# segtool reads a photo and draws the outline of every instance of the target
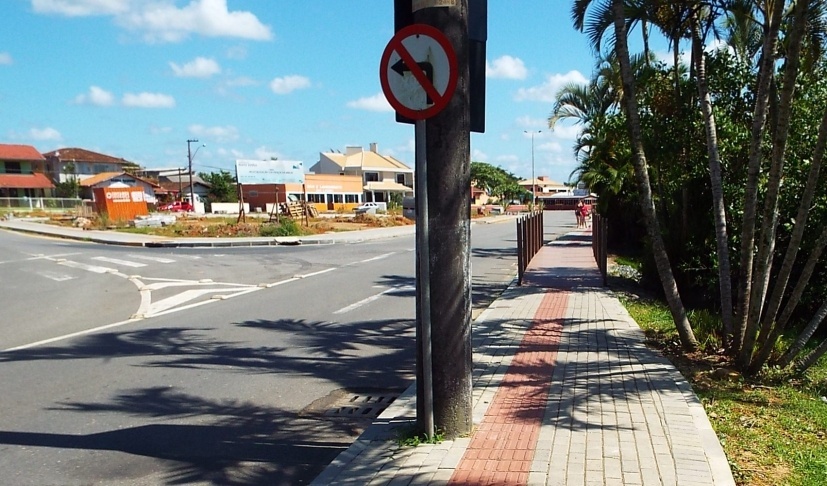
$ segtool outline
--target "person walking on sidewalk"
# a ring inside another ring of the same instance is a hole
[[[591,205],[587,204],[583,204],[581,208],[580,207],[582,227],[587,229],[590,225]]]
[[[575,213],[577,225],[578,228],[581,228],[585,226],[585,221],[583,217],[583,211],[584,204],[582,200],[578,200],[577,204],[575,208]]]

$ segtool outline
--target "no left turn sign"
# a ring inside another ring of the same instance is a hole
[[[455,54],[448,38],[437,29],[431,26],[422,24],[413,24],[398,31],[385,48],[380,64],[380,79],[383,91],[391,106],[403,116],[416,120],[426,119],[435,115],[445,107],[453,95],[457,82],[457,62]]]

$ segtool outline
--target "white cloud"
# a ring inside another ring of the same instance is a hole
[[[172,133],[173,129],[172,127],[167,127],[151,126],[149,130],[151,134],[155,135]]]
[[[564,86],[571,83],[575,83],[584,84],[588,83],[588,79],[578,71],[574,70],[564,74],[559,74],[547,75],[545,82],[541,85],[527,88],[520,88],[515,96],[515,101],[537,101],[553,103],[557,92]]]
[[[224,84],[228,87],[240,87],[255,86],[260,83],[254,79],[247,77],[242,76],[235,78],[226,80]]]
[[[487,162],[488,158],[488,155],[484,152],[478,149],[473,149],[471,155],[471,161]]]
[[[192,0],[187,6],[180,8],[168,3],[155,3],[143,4],[127,13],[116,18],[117,23],[131,30],[143,32],[145,39],[149,41],[176,42],[195,34],[207,37],[233,37],[254,40],[272,40],[272,33],[269,27],[261,23],[255,15],[246,11],[228,11],[226,0]]]
[[[113,16],[116,24],[133,31],[142,32],[145,40],[153,42],[174,42],[182,40],[194,34],[206,37],[230,37],[254,40],[269,40],[273,37],[270,27],[262,24],[256,16],[248,11],[228,11],[227,0],[190,0],[186,6],[179,8],[174,0],[31,0],[34,12],[41,14],[54,14],[72,17],[89,16]]]
[[[529,116],[523,116],[516,119],[516,125],[524,129],[544,129],[547,125],[547,120],[545,119],[533,118]]]
[[[247,58],[248,52],[246,46],[239,45],[237,46],[232,46],[227,49],[225,54],[227,58],[235,60],[242,60]]]
[[[263,146],[262,146],[255,149],[254,154],[254,160],[270,160],[274,157],[280,160],[285,158],[282,154],[276,151]]]
[[[33,128],[29,130],[28,135],[31,139],[41,141],[57,141],[62,140],[62,136],[59,131],[55,129],[50,127],[44,128]]]
[[[559,142],[553,141],[548,142],[544,143],[537,146],[537,151],[543,151],[557,153],[562,153],[564,150],[562,146]]]
[[[139,94],[128,93],[124,94],[122,101],[123,105],[128,107],[149,108],[171,108],[175,106],[175,100],[172,96],[158,93],[150,93],[144,92]]]
[[[234,141],[239,139],[239,133],[237,128],[229,125],[225,126],[220,126],[208,127],[200,125],[191,125],[188,129],[193,136],[217,142],[225,142]]]
[[[365,97],[352,101],[347,102],[346,107],[377,112],[392,112],[394,111],[384,95],[383,93],[378,93],[369,97]]]
[[[555,138],[572,141],[576,140],[583,127],[572,123],[567,125],[564,121],[560,123],[556,124],[554,130],[551,130],[551,133]]]
[[[13,63],[13,62],[12,58],[10,54],[6,52],[0,52],[0,65],[9,65]]]
[[[109,15],[115,15],[125,13],[129,8],[129,0],[31,0],[33,12],[45,14],[57,14],[71,17],[84,16]]]
[[[221,68],[215,60],[202,57],[198,57],[182,66],[172,62],[168,63],[172,69],[175,76],[178,77],[186,77],[207,78],[221,72]]]
[[[114,95],[111,93],[97,86],[90,86],[89,91],[86,93],[77,95],[74,100],[75,104],[101,106],[111,106],[114,102]]]
[[[281,95],[290,93],[295,90],[308,88],[310,85],[310,80],[304,76],[296,75],[288,75],[290,76],[281,77],[273,79],[270,84],[270,87],[273,92]]]
[[[516,163],[520,160],[518,156],[516,155],[511,154],[508,154],[504,155],[497,156],[495,160],[499,163],[502,164],[512,164]]]
[[[522,60],[508,55],[504,55],[490,63],[486,62],[486,75],[490,78],[515,79],[520,80],[525,79],[527,75],[527,70]]]

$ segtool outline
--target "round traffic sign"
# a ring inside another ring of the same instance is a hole
[[[418,120],[429,118],[441,111],[449,102],[456,88],[458,71],[456,55],[448,38],[436,28],[422,24],[413,24],[399,30],[386,47],[380,62],[380,79],[383,91],[391,106],[402,115],[411,119]]]

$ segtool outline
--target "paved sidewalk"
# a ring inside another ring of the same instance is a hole
[[[726,458],[701,404],[686,381],[667,359],[645,346],[643,333],[612,293],[598,286],[602,282],[591,252],[589,231],[572,233],[544,247],[532,260],[522,287],[512,286],[473,323],[474,370],[473,385],[475,431],[471,437],[416,447],[400,447],[395,440],[399,429],[415,422],[415,385],[411,387],[311,484],[406,485],[410,484],[617,485],[735,485]]]

